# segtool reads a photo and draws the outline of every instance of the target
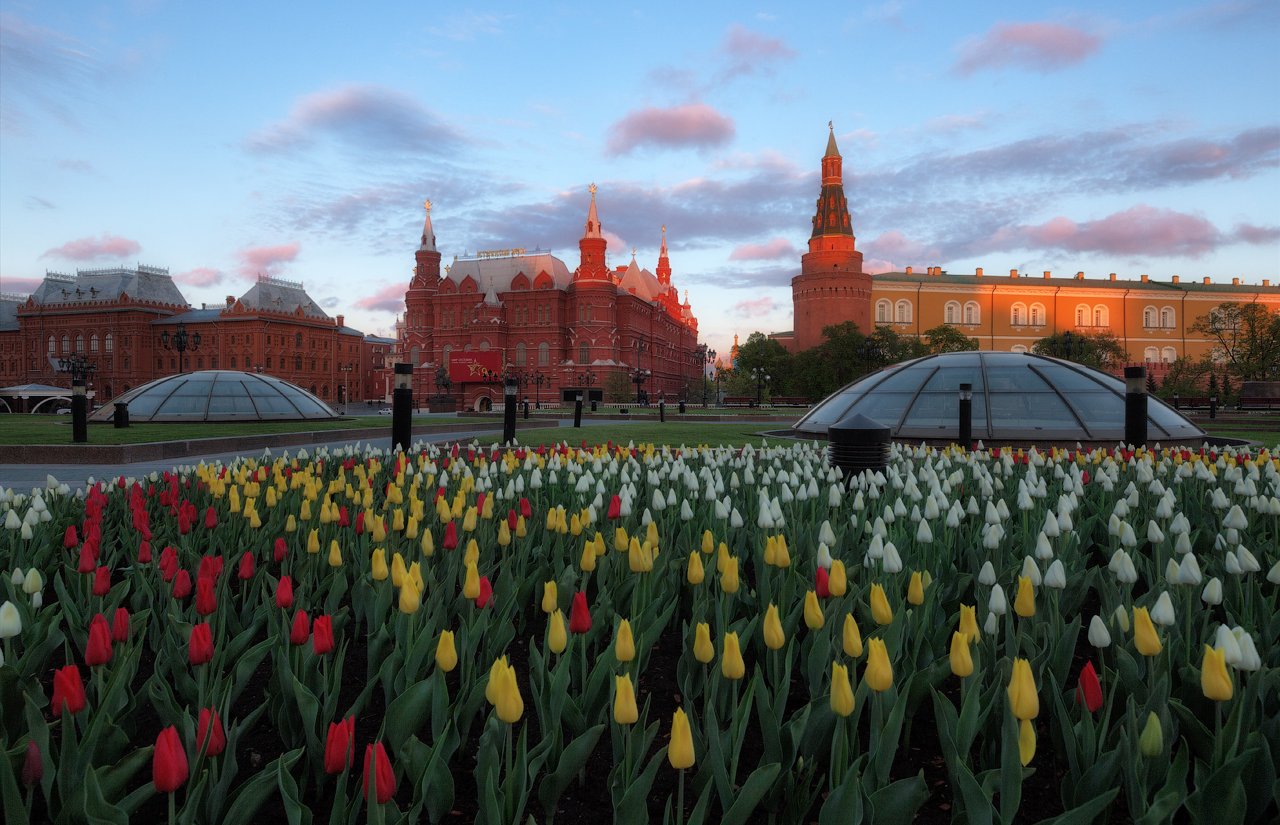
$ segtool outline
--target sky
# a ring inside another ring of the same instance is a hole
[[[260,274],[300,281],[327,312],[368,333],[392,334],[412,269],[427,198],[443,259],[490,248],[548,248],[574,268],[593,181],[614,267],[636,259],[652,271],[665,224],[675,285],[687,292],[705,341],[724,353],[736,334],[791,329],[790,285],[810,232],[829,120],[835,125],[856,239],[871,272],[940,266],[951,272],[1086,272],[1087,276],[1280,279],[1280,8],[1274,0],[1044,4],[910,2],[704,3],[325,3],[0,2],[0,292],[29,293],[46,272],[142,263],[168,268],[192,305],[243,294]]]

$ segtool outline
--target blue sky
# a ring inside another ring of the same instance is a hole
[[[31,3],[0,1],[0,291],[27,292],[46,271],[139,262],[169,267],[193,304],[243,293],[259,272],[301,281],[326,310],[369,332],[390,332],[409,276],[426,197],[444,255],[515,246],[551,248],[573,268],[591,182],[596,181],[611,263],[655,266],[661,225],[667,224],[675,285],[688,291],[706,340],[723,350],[735,333],[791,328],[790,281],[807,240],[828,120],[835,121],[858,242],[872,271],[939,265],[951,271],[1009,271],[1261,279],[1280,278],[1280,9],[1276,2],[1009,4],[878,3],[484,4],[482,12],[425,3],[323,4]]]

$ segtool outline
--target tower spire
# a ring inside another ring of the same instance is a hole
[[[662,227],[662,231],[660,251],[656,271],[656,275],[660,285],[665,287],[669,287],[671,282],[671,268],[668,256],[668,249],[666,241],[666,229],[665,224]]]
[[[846,198],[843,190],[842,167],[842,158],[835,143],[833,124],[829,120],[829,136],[826,150],[821,160],[822,185],[813,222],[813,232],[811,238],[817,238],[825,236],[853,236]]]
[[[824,157],[840,157],[840,155],[834,135],[833,121],[829,121],[829,137]]]
[[[595,195],[598,187],[593,183],[589,186],[590,203],[583,236],[579,239],[580,257],[580,264],[574,276],[574,281],[609,281],[609,275],[605,261],[607,241],[603,235],[598,215]]]
[[[592,183],[588,186],[590,194],[590,205],[585,228],[584,237],[589,238],[603,238],[601,230],[602,228],[598,216],[595,196],[597,189],[596,184]]]
[[[424,201],[425,217],[420,249],[430,251],[436,251],[436,242],[431,219],[431,213],[432,203],[429,199]]]

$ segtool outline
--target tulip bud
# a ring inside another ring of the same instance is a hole
[[[870,598],[870,603],[873,620],[878,624],[883,626],[893,623],[893,613],[888,603],[883,587],[879,583],[871,585]]]
[[[893,684],[893,675],[892,668],[883,639],[873,638],[867,642],[868,658],[864,678],[869,688],[878,692],[887,691]]]
[[[720,579],[721,589],[726,593],[733,594],[737,592],[739,588],[739,563],[737,558],[730,556],[724,561],[724,570]]]
[[[1229,701],[1233,695],[1233,686],[1227,669],[1223,652],[1205,644],[1202,663],[1201,682],[1202,691],[1205,697],[1214,701]]]
[[[633,685],[629,675],[625,674],[615,677],[614,721],[622,725],[632,725],[638,720],[638,710]]]
[[[1111,637],[1105,625],[1100,616],[1096,615],[1091,619],[1088,631],[1088,640],[1095,647],[1100,649],[1108,647],[1111,643]]]
[[[811,630],[816,630],[823,627],[825,620],[815,591],[807,591],[805,597],[803,613],[806,626]]]
[[[453,631],[445,630],[440,633],[435,652],[435,661],[438,668],[447,673],[451,671],[457,666],[458,660],[455,644],[455,635]]]
[[[198,715],[196,749],[197,753],[201,752],[210,757],[217,756],[225,750],[226,744],[226,736],[222,722],[216,710],[201,708]]]
[[[971,641],[978,641],[981,637],[981,633],[976,622],[976,606],[961,604],[959,612],[959,632],[968,635]]]
[[[1035,615],[1036,609],[1034,595],[1034,586],[1030,578],[1023,576],[1019,576],[1014,608],[1016,614],[1021,617],[1028,618]]]
[[[1036,737],[1033,725],[1029,720],[1024,719],[1020,721],[1019,728],[1019,739],[1018,737],[1020,762],[1024,767],[1030,763],[1034,757],[1036,746]]]
[[[691,729],[686,715],[682,708],[677,708],[673,715],[670,744],[668,748],[668,757],[669,763],[674,769],[683,770],[693,767],[695,758]]]
[[[544,613],[549,614],[555,612],[558,608],[558,602],[557,585],[555,581],[545,581],[543,587],[543,593],[541,603],[541,608]]]
[[[700,555],[696,553],[691,553],[688,559],[686,578],[689,583],[693,585],[698,585],[703,582],[705,574]]]
[[[371,558],[371,576],[376,581],[383,581],[390,577],[390,573],[387,563],[385,550],[382,548],[375,548],[372,553]]]
[[[0,607],[0,639],[5,639],[17,636],[21,633],[22,629],[21,617],[16,605],[9,601],[5,601]]]
[[[622,619],[617,628],[614,647],[616,661],[621,662],[629,662],[634,660],[636,654],[631,626],[628,619]]]
[[[351,716],[337,723],[330,723],[327,731],[324,759],[324,766],[325,772],[332,775],[342,772],[351,766],[354,753],[354,729],[355,717]]]
[[[962,678],[970,676],[974,670],[969,644],[969,636],[959,631],[953,633],[950,648],[950,665],[953,675]]]
[[[848,613],[845,617],[842,629],[842,646],[845,654],[853,658],[859,658],[863,652],[863,643],[860,631],[852,613]]]
[[[1217,577],[1213,577],[1208,581],[1201,594],[1201,598],[1207,605],[1214,606],[1221,604],[1223,597],[1222,586],[1221,582]]]
[[[479,576],[476,564],[472,563],[466,565],[464,582],[462,591],[465,598],[473,600],[479,596],[480,589],[479,584]]]
[[[1159,718],[1155,713],[1151,712],[1139,736],[1138,749],[1141,755],[1148,758],[1155,758],[1161,756],[1164,748],[1162,727]]]
[[[500,676],[498,696],[495,705],[499,719],[508,724],[513,724],[519,720],[523,714],[524,704],[519,690],[514,668],[507,665]]]
[[[998,616],[1003,616],[1007,611],[1007,600],[1002,587],[998,584],[994,584],[989,599],[989,612]]]
[[[1150,612],[1150,616],[1153,622],[1166,627],[1174,625],[1176,621],[1174,610],[1171,600],[1167,592],[1162,592]]]
[[[855,701],[847,666],[832,662],[832,678],[830,700],[832,711],[842,717],[847,717],[853,713]]]
[[[42,755],[39,747],[34,739],[29,739],[20,776],[22,784],[31,789],[42,781],[44,770]],[[75,529],[69,526],[68,530]]]
[[[112,645],[110,629],[104,616],[100,613],[95,615],[90,624],[85,653],[85,662],[92,667],[103,665],[110,661],[112,657]]]
[[[923,604],[924,600],[924,586],[921,571],[914,571],[910,577],[907,597],[907,601],[911,604],[917,606]]]
[[[1152,622],[1147,608],[1137,606],[1133,611],[1133,622],[1135,638],[1135,646],[1140,654],[1146,656],[1154,656],[1160,653],[1163,646]]]
[[[1067,585],[1067,581],[1064,567],[1060,559],[1055,559],[1051,564],[1045,574],[1044,579],[1045,586],[1054,589],[1060,590],[1065,589]]]
[[[326,655],[334,650],[335,646],[332,628],[332,618],[329,614],[315,617],[312,627],[312,640],[313,652],[317,655]]]
[[[785,644],[785,633],[781,625],[778,608],[775,604],[770,603],[767,609],[763,627],[763,635],[766,647],[772,650],[781,649]]]
[[[185,783],[188,777],[188,765],[186,753],[176,728],[171,726],[162,730],[157,738],[153,753],[153,784],[159,793],[172,793]],[[209,512],[214,512],[210,507]]]
[[[394,798],[396,787],[396,778],[383,744],[381,741],[366,746],[363,771],[362,790],[365,800],[370,798],[370,781],[374,786],[374,797],[379,804],[384,804]]]
[[[406,576],[402,582],[399,593],[398,606],[401,613],[408,615],[415,614],[421,607],[421,594],[415,581]]]
[[[567,646],[567,636],[563,614],[558,608],[550,616],[548,621],[547,646],[552,652],[558,654],[563,652]]]
[[[1037,718],[1039,711],[1039,702],[1034,679],[1028,660],[1021,658],[1015,658],[1009,684],[1007,690],[1010,708],[1014,716],[1020,720],[1027,720]]]
[[[827,584],[830,595],[836,597],[841,597],[846,594],[848,586],[847,573],[844,563],[840,560],[833,560],[830,567]]]
[[[695,639],[693,649],[695,659],[702,664],[709,664],[714,658],[714,648],[710,639],[709,625],[705,622],[701,622],[696,625],[695,632]]]
[[[733,632],[725,633],[722,643],[721,663],[722,667],[722,674],[726,679],[737,680],[742,679],[745,674],[745,665],[741,653],[737,634]]]

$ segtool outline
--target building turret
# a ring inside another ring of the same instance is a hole
[[[436,242],[431,217],[432,202],[428,200],[423,203],[426,213],[420,245],[415,254],[415,269],[411,289],[433,289],[437,286],[440,279],[440,267],[441,255],[436,248]]]
[[[661,244],[658,261],[655,273],[659,282],[663,286],[670,286],[671,282],[671,268],[668,255],[668,251],[666,239],[666,228],[664,224],[661,229]]]
[[[574,281],[609,281],[610,277],[605,261],[607,242],[602,233],[602,227],[599,220],[595,198],[597,187],[593,182],[589,187],[591,199],[583,235],[579,242],[580,252],[580,264],[574,275]]]

